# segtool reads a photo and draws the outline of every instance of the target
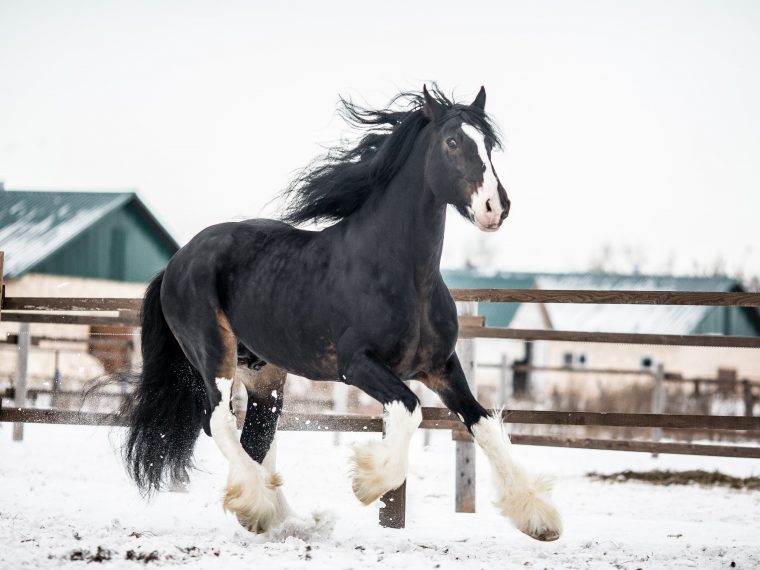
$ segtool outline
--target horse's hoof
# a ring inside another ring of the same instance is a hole
[[[531,533],[526,530],[520,530],[525,534],[539,541],[545,542],[549,542],[556,541],[560,536],[559,532],[552,530],[548,529],[544,529],[535,533]]]
[[[271,529],[275,521],[276,511],[271,504],[264,504],[260,503],[254,508],[248,508],[233,511],[240,525],[245,529],[254,534],[261,534],[265,533]]]
[[[277,512],[277,487],[282,486],[282,481],[278,473],[268,473],[251,460],[251,468],[247,470],[247,476],[230,477],[223,501],[224,510],[233,512],[241,526],[251,532],[258,534],[267,532],[272,526]]]
[[[262,534],[268,531],[271,524],[271,520],[264,520],[255,518],[251,519],[242,513],[236,513],[236,518],[241,526],[248,531],[255,534]]]
[[[362,445],[356,445],[353,449],[353,454],[351,458],[352,490],[357,499],[364,505],[370,505],[390,490],[398,488],[404,481],[406,477],[406,464],[402,461],[394,460],[387,445],[383,442],[372,442]]]
[[[533,477],[523,481],[522,487],[517,490],[508,486],[505,479],[499,480],[503,486],[501,495],[495,504],[501,511],[520,531],[534,539],[545,542],[556,541],[560,536],[563,528],[561,518],[550,498],[551,485],[549,480],[539,477]]]

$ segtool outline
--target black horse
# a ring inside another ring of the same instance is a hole
[[[548,484],[527,475],[513,462],[499,419],[491,418],[471,393],[454,349],[459,327],[455,305],[439,272],[448,204],[485,232],[499,229],[511,205],[491,163],[491,150],[499,145],[496,129],[484,111],[486,95],[483,87],[471,105],[455,104],[436,89],[418,94],[402,93],[384,110],[367,110],[342,100],[346,119],[367,132],[354,147],[334,149],[300,175],[288,190],[290,202],[283,221],[260,219],[215,225],[202,231],[177,253],[147,289],[142,312],[142,349],[144,366],[132,406],[126,455],[131,475],[146,492],[185,478],[200,429],[211,435],[230,464],[225,503],[245,528],[263,533],[289,513],[269,453],[282,407],[286,371],[316,380],[340,381],[358,387],[383,404],[387,415],[387,437],[354,449],[352,479],[354,493],[365,505],[404,483],[410,439],[421,421],[420,403],[403,380],[417,379],[436,392],[469,429],[494,466],[500,509],[520,530],[539,540],[555,540],[561,531],[560,518],[548,498]],[[240,439],[229,405],[235,372],[248,391],[247,414]],[[304,231],[287,224],[314,221],[336,222],[321,231]]]

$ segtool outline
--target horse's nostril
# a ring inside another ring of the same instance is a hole
[[[486,201],[486,211],[490,213],[491,212],[492,212],[491,204],[490,203],[490,199],[489,199],[487,200]]]

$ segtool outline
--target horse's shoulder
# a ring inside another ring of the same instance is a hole
[[[455,307],[452,295],[441,274],[439,271],[434,280],[432,287],[432,293],[429,298],[435,303],[445,306],[446,308]]]

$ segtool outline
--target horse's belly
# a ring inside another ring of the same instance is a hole
[[[281,335],[270,329],[269,330],[253,332],[240,339],[253,353],[266,363],[274,365],[285,370],[290,373],[315,380],[334,380],[338,378],[336,350],[333,343],[317,335],[312,338],[302,338],[297,342],[289,342],[288,335]]]

